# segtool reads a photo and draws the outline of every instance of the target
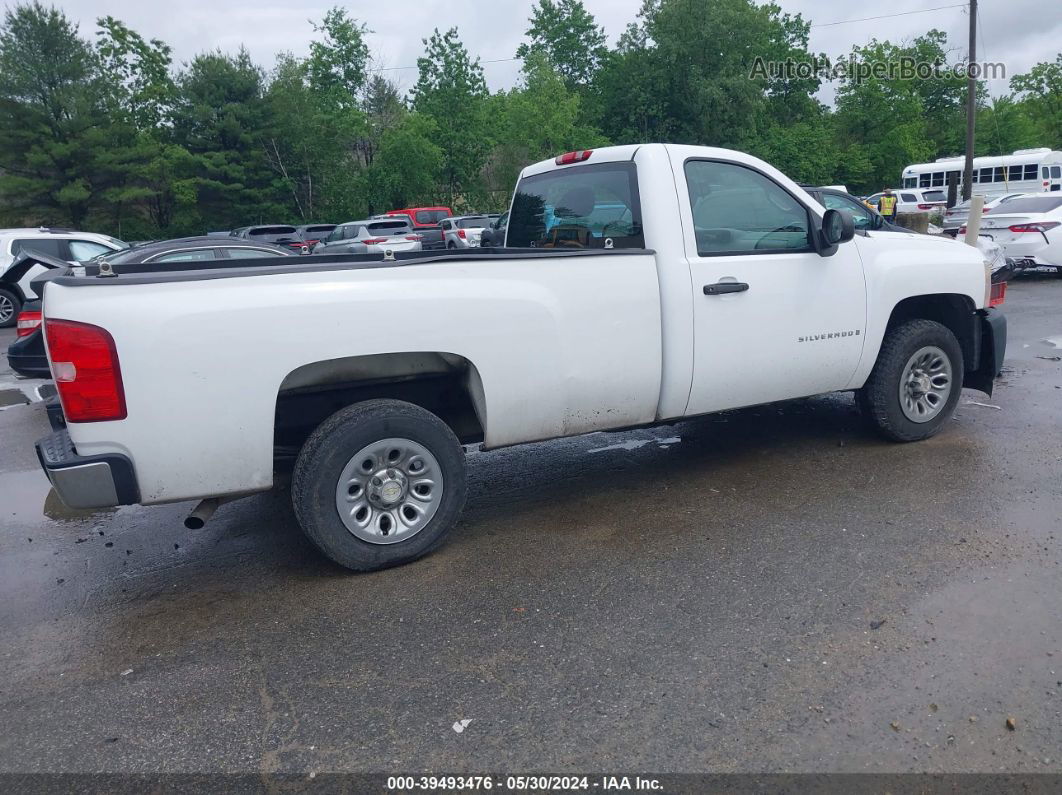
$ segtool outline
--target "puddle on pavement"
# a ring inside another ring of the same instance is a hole
[[[669,437],[667,438],[634,439],[619,443],[602,447],[587,450],[587,453],[596,453],[613,450],[623,450],[632,451],[651,444],[657,444],[662,449],[666,449],[670,446],[681,442],[681,437]]]
[[[43,472],[37,470],[18,472],[0,473],[0,493],[4,494],[2,511],[5,525],[40,524],[43,518],[63,522],[80,522],[112,513],[116,510],[112,508],[92,510],[78,510],[67,507],[56,494]]]
[[[0,408],[7,408],[12,406],[28,404],[30,401],[20,389],[0,389]]]

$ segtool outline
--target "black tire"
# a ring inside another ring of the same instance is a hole
[[[935,435],[951,417],[961,395],[964,366],[961,347],[951,330],[936,321],[917,319],[904,322],[887,331],[874,368],[864,387],[857,392],[857,400],[865,417],[878,432],[887,439],[898,442],[918,441]],[[943,407],[931,420],[916,423],[907,417],[902,408],[899,394],[901,377],[908,362],[917,351],[926,346],[935,346],[944,352],[950,363],[952,375],[952,385]]]
[[[452,250],[457,248],[456,244],[451,241],[447,243],[447,248]]]
[[[15,325],[22,307],[22,303],[19,297],[13,292],[5,288],[0,288],[0,328],[7,328]],[[10,315],[6,314],[10,311]]]
[[[302,447],[294,468],[291,491],[295,514],[305,534],[324,555],[340,565],[355,571],[371,571],[404,564],[425,555],[441,543],[460,515],[466,497],[466,463],[461,445],[451,429],[435,415],[413,404],[395,400],[376,399],[349,406],[333,414],[314,431]],[[358,451],[374,442],[395,437],[411,440],[427,449],[440,465],[444,486],[438,508],[425,526],[408,539],[393,543],[372,543],[359,538],[343,523],[336,505],[336,490],[341,473]]]

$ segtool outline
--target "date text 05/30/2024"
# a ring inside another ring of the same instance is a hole
[[[637,776],[557,776],[537,775],[471,776],[389,776],[386,783],[386,790],[393,792],[482,790],[523,791],[587,791],[591,790],[610,791],[650,791],[661,792],[663,788],[659,779]]]

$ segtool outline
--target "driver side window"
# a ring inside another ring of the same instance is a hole
[[[808,210],[795,198],[767,177],[751,168],[730,163],[692,160],[686,163],[685,169],[699,256],[727,254],[755,254],[782,251],[805,251],[810,249]]]

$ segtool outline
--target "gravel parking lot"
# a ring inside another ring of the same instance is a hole
[[[469,510],[446,546],[420,563],[369,575],[352,575],[323,560],[299,534],[285,493],[263,495],[223,506],[202,531],[181,527],[190,504],[84,513],[65,510],[36,466],[32,443],[48,426],[39,403],[0,410],[0,634],[0,771],[501,772],[975,771],[1062,772],[1062,526],[1062,279],[1046,276],[1012,283],[1006,304],[1011,336],[1006,367],[993,398],[966,392],[951,427],[929,442],[903,446],[884,443],[864,430],[849,396],[815,398],[703,418],[666,428],[580,438],[471,456]],[[15,383],[5,366],[0,382]]]

